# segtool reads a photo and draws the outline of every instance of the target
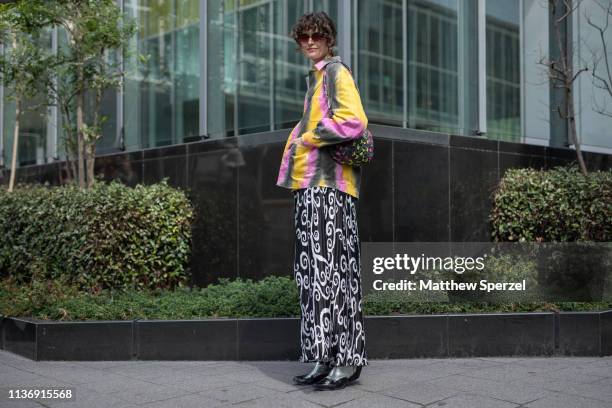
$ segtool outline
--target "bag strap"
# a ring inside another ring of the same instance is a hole
[[[349,72],[353,81],[354,84],[359,94],[359,89],[355,80],[352,74],[352,71],[348,65],[341,61],[333,61],[325,65],[324,72],[325,90],[328,103],[328,110],[330,114],[330,118],[333,115],[332,102],[330,95],[332,95],[328,92],[330,81],[327,74],[327,66],[333,63],[337,63],[338,62],[345,66]]]

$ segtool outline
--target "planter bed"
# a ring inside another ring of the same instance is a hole
[[[299,318],[226,318],[187,320],[69,321],[63,322],[25,318],[3,317],[0,324],[0,344],[3,349],[34,360],[70,360],[77,361],[100,360],[297,360],[299,356]],[[377,359],[396,358],[508,356],[601,356],[612,355],[612,310],[587,312],[558,312],[494,313],[419,315],[365,316],[366,346],[369,357]]]

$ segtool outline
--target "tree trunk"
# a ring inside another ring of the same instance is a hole
[[[91,188],[93,185],[95,180],[94,173],[95,156],[96,146],[96,142],[100,135],[96,133],[96,137],[92,139],[94,140],[89,140],[87,144],[87,172],[88,188]],[[94,112],[93,125],[96,130],[99,125],[99,111],[101,106],[102,96],[102,88],[96,88],[95,98],[94,105]]]
[[[70,182],[75,181],[76,181],[77,177],[77,171],[76,164],[75,160],[71,159],[69,161],[69,180]]]
[[[8,191],[12,192],[14,188],[14,184],[15,178],[17,157],[18,145],[18,140],[20,124],[21,104],[21,98],[17,95],[16,104],[16,118],[15,122],[13,142],[12,157],[10,177]]]
[[[77,167],[79,188],[83,189],[85,188],[84,155],[84,138],[83,134],[84,116],[84,88],[81,87],[77,95],[77,159],[78,163]],[[79,70],[79,84],[83,84],[83,73],[82,66]]]
[[[570,89],[567,93],[568,97],[568,107],[569,129],[569,141],[574,145],[576,152],[579,164],[580,169],[582,174],[586,176],[588,173],[583,157],[580,146],[580,144],[577,139],[577,135],[575,117],[573,98]],[[571,87],[574,84],[570,84]]]
[[[61,108],[64,122],[66,126],[64,126],[65,131],[66,135],[64,140],[66,145],[66,163],[68,178],[68,183],[77,180],[76,155],[76,151],[74,147],[75,146],[74,135],[70,126],[71,122],[70,111],[66,104],[62,103]]]
[[[95,147],[95,143],[91,143],[86,147],[87,155],[87,184],[88,188],[92,187],[94,183],[94,165]]]

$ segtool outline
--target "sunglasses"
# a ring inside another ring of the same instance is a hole
[[[300,34],[298,37],[298,41],[301,43],[307,43],[310,37],[315,42],[321,41],[325,39],[325,36],[321,33],[315,32],[317,33],[312,33],[311,35],[305,34]]]

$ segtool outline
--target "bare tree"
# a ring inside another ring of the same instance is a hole
[[[580,169],[583,175],[588,174],[581,150],[576,128],[576,112],[573,95],[574,83],[580,74],[589,70],[587,66],[581,68],[574,72],[573,63],[573,59],[574,47],[571,46],[571,41],[566,41],[566,36],[562,32],[562,26],[570,26],[567,23],[582,2],[582,0],[548,0],[548,5],[552,14],[560,17],[553,19],[553,34],[559,53],[558,58],[545,57],[541,57],[537,63],[548,67],[548,76],[552,84],[556,88],[563,89],[564,93],[563,104],[559,104],[554,108],[558,114],[562,119],[567,120],[568,126],[568,137],[569,143],[574,145]]]

